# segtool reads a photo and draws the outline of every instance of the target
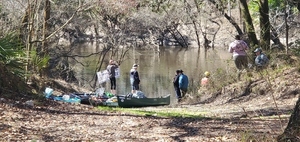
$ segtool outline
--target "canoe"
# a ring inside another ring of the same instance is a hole
[[[163,97],[153,98],[139,98],[129,97],[125,95],[123,96],[117,96],[119,108],[120,107],[128,108],[133,107],[141,107],[156,106],[169,105],[170,103],[170,95],[167,95]]]
[[[100,95],[95,94],[97,93],[74,93],[74,95],[78,96],[79,99],[81,99],[81,104],[84,104],[96,106],[102,106],[107,104],[108,106],[115,106],[116,104],[111,101],[111,102],[108,100],[113,97],[113,95],[107,92]],[[106,101],[108,101],[110,102],[106,103]],[[114,102],[117,102],[117,100],[115,99],[116,101]]]
[[[104,102],[104,104],[105,106],[116,107],[118,106],[118,101],[116,96],[115,96],[111,98],[110,98]]]

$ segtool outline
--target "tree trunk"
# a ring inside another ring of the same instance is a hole
[[[296,142],[300,141],[300,109],[300,97],[299,97],[295,107],[292,114],[290,118],[287,126],[285,130],[284,129],[284,133],[278,136],[277,139],[278,142]]]
[[[258,43],[258,41],[256,37],[254,28],[250,14],[248,8],[247,2],[245,0],[240,0],[242,4],[242,1],[244,2],[243,6],[244,8],[243,12],[245,16],[243,16],[247,18],[245,18],[246,20],[246,24],[247,22],[249,26],[246,26],[247,30],[246,30],[248,37],[251,42],[250,43],[251,47],[253,45],[257,45]],[[233,20],[235,19],[232,19],[230,15],[229,15],[223,11],[219,9],[220,12],[224,14],[224,16],[234,27],[239,35],[243,35],[244,33],[236,21]],[[218,5],[215,0],[210,0],[208,1],[215,5],[218,10]]]
[[[280,40],[277,32],[271,24],[271,28],[270,26],[271,30],[271,39],[274,43],[279,49],[284,49],[284,45],[282,44]]]
[[[270,48],[270,30],[269,13],[268,0],[259,0],[259,10],[260,16],[259,14],[260,22],[260,47],[265,50],[269,50]]]
[[[255,31],[252,20],[247,4],[247,1],[245,0],[240,0],[240,2],[242,6],[242,11],[244,19],[245,19],[246,29],[247,34],[250,41],[250,46],[254,46],[259,44],[259,43],[256,36]]]
[[[213,34],[213,38],[211,42],[212,42],[211,48],[212,47],[214,50],[214,46],[215,38],[217,34],[221,27],[221,25],[217,22],[210,19],[209,19],[211,22],[216,24],[217,26],[218,24],[216,32]]]
[[[178,24],[174,22],[172,22],[171,26],[168,26],[167,28],[168,30],[171,34],[173,38],[177,41],[180,46],[184,48],[188,48],[188,44],[185,39],[179,31],[177,30]],[[181,37],[178,37],[179,36]]]
[[[20,28],[19,29],[19,38],[22,42],[26,43],[26,33],[28,32],[27,29],[29,22],[29,18],[30,10],[29,6],[28,6],[25,11],[25,14],[22,19]]]
[[[44,54],[46,46],[47,46],[47,42],[46,39],[49,34],[49,27],[48,20],[50,19],[51,5],[49,0],[46,0],[45,2],[44,11],[44,15],[43,30],[43,35],[42,50],[41,48],[42,55]]]
[[[49,25],[48,21],[50,18],[51,8],[51,4],[49,0],[46,0],[44,6],[44,14],[43,29],[42,38],[43,36],[42,42],[42,46],[38,48],[37,47],[37,52],[38,56],[40,56],[42,58],[46,55],[48,51],[46,49],[48,45],[48,43],[46,39],[49,35]],[[47,68],[43,68],[39,70],[40,77],[41,76],[45,76],[49,74],[49,70],[48,67]]]
[[[286,40],[286,54],[288,54],[288,45],[289,35],[288,37],[289,33],[289,28],[287,20],[288,21],[287,17],[288,19],[288,6],[287,8],[288,4],[286,0],[285,2],[285,8],[286,6],[285,11],[285,30],[286,34],[285,32]]]
[[[200,43],[200,39],[197,26],[195,20],[192,20],[192,21],[194,28],[197,40],[198,49],[199,48],[201,47]]]
[[[33,28],[34,23],[34,19],[35,9],[35,5],[31,3],[28,3],[25,14],[22,20],[22,24],[23,24],[21,28],[20,29],[21,34],[20,35],[20,39],[21,37],[23,41],[26,46],[26,61],[27,63],[25,67],[25,73],[28,74],[28,73],[30,70],[29,60],[30,58],[30,51],[32,50],[32,46],[33,46],[31,41],[32,41],[34,34],[34,26]],[[27,76],[25,76],[25,80],[28,81],[28,80]]]
[[[225,13],[224,15],[227,20],[234,26],[237,31],[238,34],[241,35],[243,34],[243,32],[239,26],[230,16]]]
[[[188,9],[187,13],[189,14],[190,18],[192,21],[196,36],[198,48],[202,47],[201,46],[200,44],[200,40],[197,24],[197,20],[195,19],[198,19],[198,13],[200,13],[199,6],[198,7],[199,3],[198,4],[197,0],[194,0],[194,3],[197,9],[197,14],[194,14],[190,12],[192,11],[191,8],[192,6],[185,0],[184,1],[184,3],[188,6],[186,6]]]

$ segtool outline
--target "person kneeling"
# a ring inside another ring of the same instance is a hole
[[[258,48],[254,51],[256,55],[255,62],[255,64],[257,68],[257,70],[264,69],[268,64],[269,60],[267,56],[263,53],[262,54],[262,49],[260,48]]]

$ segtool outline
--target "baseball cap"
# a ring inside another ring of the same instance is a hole
[[[138,64],[133,64],[134,69],[135,68],[139,66]]]
[[[255,54],[257,52],[262,52],[262,49],[260,48],[258,48],[254,50]]]

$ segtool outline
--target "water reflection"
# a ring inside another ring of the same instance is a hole
[[[225,49],[215,48],[215,50],[208,50],[205,55],[204,49],[193,48],[183,49],[171,47],[161,47],[159,52],[151,50],[131,50],[126,58],[120,66],[121,72],[120,78],[117,78],[117,94],[126,94],[131,92],[130,82],[129,75],[129,71],[134,63],[140,64],[138,69],[141,81],[140,87],[143,92],[149,97],[158,97],[169,94],[172,94],[172,104],[176,99],[172,82],[176,69],[182,69],[187,76],[189,77],[190,83],[199,83],[200,79],[203,77],[203,73],[207,70],[213,74],[213,71],[219,68],[225,68],[227,65],[226,60],[230,59],[231,55]],[[76,75],[80,80],[82,86],[90,87],[90,82],[94,76],[95,67],[100,63],[97,63],[99,56],[92,56],[85,59],[77,59],[82,62],[86,65],[84,68],[81,64],[74,62],[74,68],[77,73]],[[77,49],[76,54],[86,54],[96,52],[100,49],[88,44],[84,44],[79,46],[78,51]],[[103,84],[97,84],[97,88],[98,87],[102,86],[106,88],[106,91],[109,91],[110,84],[108,82]],[[102,70],[106,68],[109,59],[106,57]]]

